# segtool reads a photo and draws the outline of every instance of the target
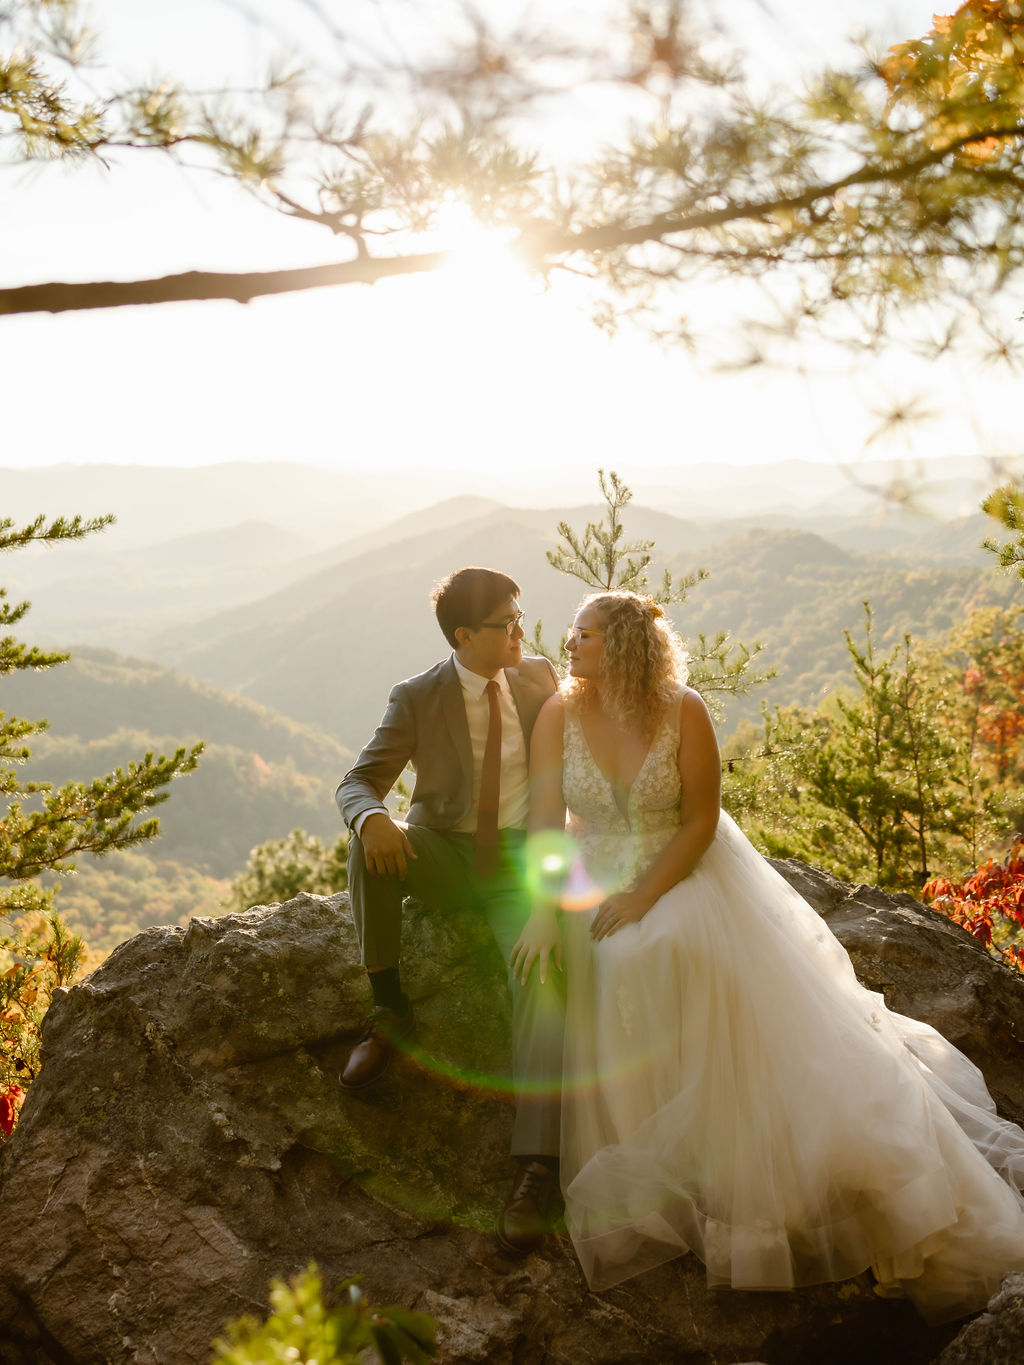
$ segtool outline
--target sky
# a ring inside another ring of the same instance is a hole
[[[573,287],[544,289],[521,273],[500,247],[456,220],[451,231],[470,259],[461,269],[427,276],[236,304],[194,303],[77,314],[0,318],[0,363],[5,409],[0,467],[92,462],[188,466],[228,460],[299,461],[339,470],[377,471],[384,480],[429,462],[473,492],[479,472],[508,469],[510,480],[537,485],[552,475],[592,479],[596,467],[684,470],[688,463],[711,461],[747,465],[788,458],[855,464],[868,460],[919,461],[947,454],[1001,455],[1018,449],[1016,381],[962,362],[942,366],[892,358],[843,364],[808,353],[803,372],[718,376],[713,355],[667,352],[626,328],[610,338],[595,329]],[[338,260],[345,254],[321,229],[281,220],[223,181],[183,170],[159,155],[134,154],[103,168],[0,168],[0,278],[10,284],[66,279],[138,278],[193,268],[270,268]],[[146,76],[169,69],[189,81],[216,85],[258,69],[280,37],[314,50],[324,37],[312,2],[261,0],[98,0],[90,7],[111,62]],[[843,0],[815,4],[813,26],[804,0],[736,0],[729,13],[757,43],[766,77],[783,79],[827,53],[838,54],[851,10]],[[927,30],[934,5],[916,0],[869,0],[856,13],[886,42]],[[374,29],[370,4],[358,39],[372,47],[417,47],[432,40],[422,16],[438,8],[407,5],[399,31]],[[895,441],[871,440],[885,408],[906,394],[919,395],[934,417]],[[599,124],[603,110],[590,95],[566,115],[562,134],[568,141]],[[321,0],[323,8],[351,17],[360,7]],[[490,12],[510,15],[517,0],[491,0]]]

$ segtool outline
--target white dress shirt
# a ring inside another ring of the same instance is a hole
[[[498,698],[502,724],[501,769],[498,817],[498,827],[525,829],[529,805],[528,758],[521,722],[505,674],[502,670],[495,679],[498,684]],[[490,708],[485,690],[490,680],[467,669],[454,654],[453,661],[461,682],[473,757],[473,785],[471,806],[463,820],[453,828],[458,832],[472,833],[476,831],[483,759],[489,723]]]
[[[500,671],[496,678],[502,723],[501,767],[499,797],[498,828],[526,829],[529,804],[528,753],[518,712],[504,672]],[[488,679],[467,669],[453,653],[452,659],[461,683],[470,737],[473,766],[472,801],[464,819],[452,828],[457,832],[476,833],[482,767],[490,714],[486,693]],[[353,823],[354,832],[359,836],[366,818],[378,810],[368,810],[361,813]],[[391,815],[383,803],[378,811]]]

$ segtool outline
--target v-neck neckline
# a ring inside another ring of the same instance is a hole
[[[628,806],[629,798],[646,768],[668,718],[667,708],[653,735],[651,741],[633,778],[628,784],[616,782],[608,775],[598,762],[584,727],[582,714],[577,717],[581,735],[590,758],[595,768],[607,785],[620,812],[628,819]],[[619,799],[620,791],[624,797],[625,805]]]

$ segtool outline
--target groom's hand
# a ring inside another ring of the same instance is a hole
[[[411,846],[405,830],[397,824],[385,812],[374,812],[367,817],[362,826],[360,837],[363,847],[367,869],[372,874],[405,880],[407,871],[407,859],[416,860],[417,856]]]

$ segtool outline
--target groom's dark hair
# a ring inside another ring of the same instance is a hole
[[[449,574],[433,591],[432,600],[439,625],[446,639],[454,649],[458,644],[454,634],[461,625],[478,630],[483,621],[500,605],[511,597],[519,597],[520,586],[508,575],[492,569],[480,567],[464,567]]]

